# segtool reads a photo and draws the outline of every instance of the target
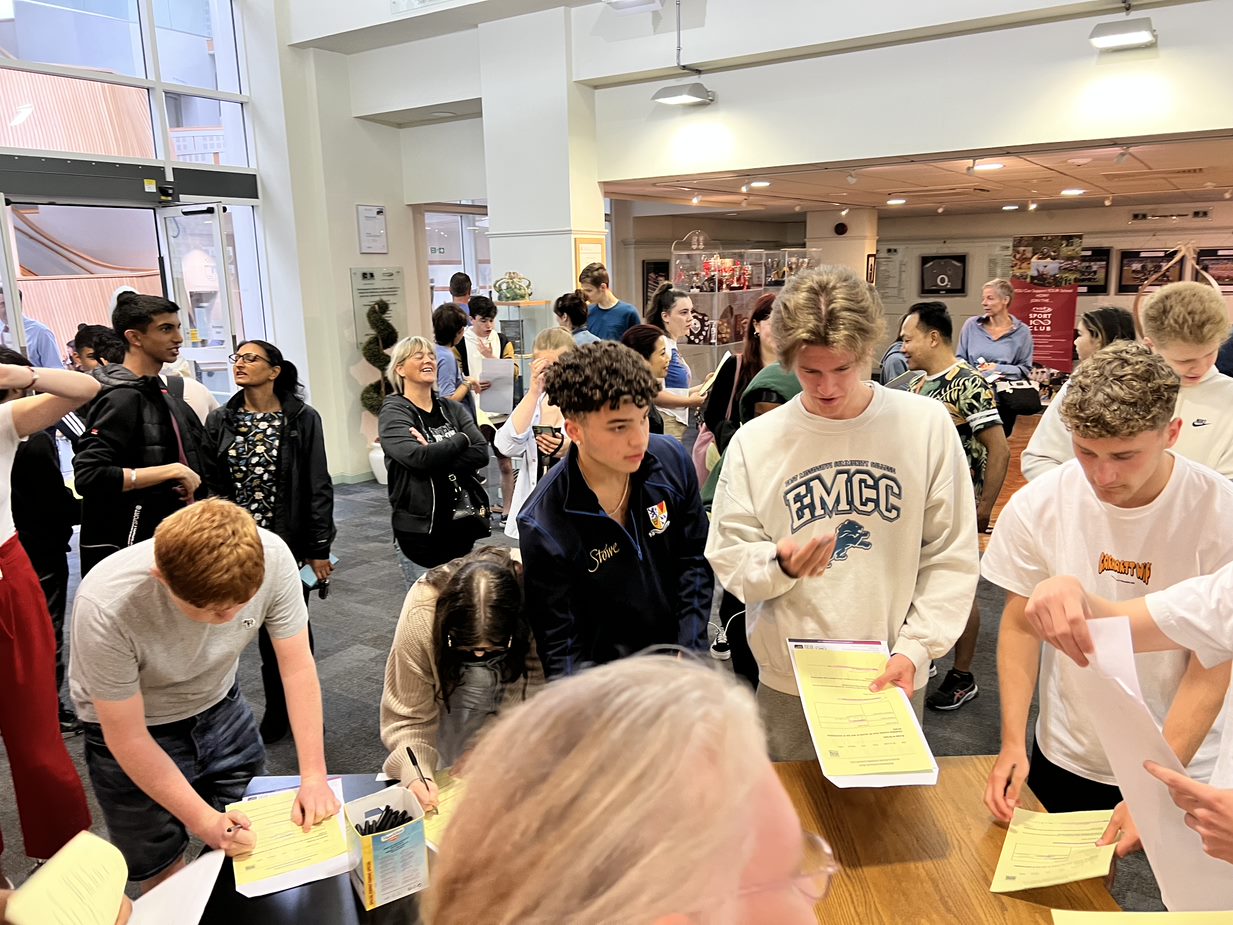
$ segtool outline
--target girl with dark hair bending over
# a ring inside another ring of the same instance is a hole
[[[228,498],[252,514],[258,526],[277,534],[286,543],[300,564],[310,566],[324,595],[331,572],[330,548],[335,536],[332,481],[329,476],[320,414],[303,401],[297,368],[274,345],[261,339],[243,342],[230,358],[239,390],[224,406],[212,411],[206,422],[205,459],[208,485],[213,494]],[[267,744],[283,739],[290,729],[282,683],[270,636],[263,625],[258,636],[266,709],[259,731]],[[310,588],[305,584],[304,593],[307,601]]]
[[[409,787],[425,808],[437,803],[436,770],[450,766],[469,749],[480,728],[504,707],[522,701],[544,684],[543,673],[523,611],[522,569],[517,550],[487,546],[429,571],[415,583],[405,599],[387,663],[381,710],[381,737],[389,753],[383,770]],[[430,786],[423,786],[405,750],[410,746]]]

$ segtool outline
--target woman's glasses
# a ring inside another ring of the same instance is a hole
[[[785,881],[779,881],[742,889],[741,893],[746,894],[779,889],[790,885],[814,904],[822,901],[828,894],[832,879],[841,869],[828,842],[818,834],[802,829],[802,857],[796,872]]]
[[[259,362],[263,362],[270,363],[269,359],[260,355],[249,353],[243,354],[232,354],[227,358],[233,366],[242,362],[245,364],[253,364]]]

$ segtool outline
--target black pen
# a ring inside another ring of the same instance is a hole
[[[410,746],[405,746],[406,753],[412,764],[418,776],[420,781],[424,786],[426,794],[428,791],[428,781],[424,775],[413,751]],[[434,812],[438,811],[434,807]]]

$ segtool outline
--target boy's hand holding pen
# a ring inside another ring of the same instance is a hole
[[[412,749],[407,745],[406,753],[416,773],[418,779],[411,782],[408,787],[426,812],[436,812],[439,800],[438,788],[432,780],[426,778]]]

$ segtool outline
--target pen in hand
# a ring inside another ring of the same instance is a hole
[[[428,781],[423,773],[416,757],[410,746],[405,746],[406,753],[421,783],[424,787],[425,793],[429,793]],[[432,810],[435,814],[437,811],[436,807],[433,807]]]

